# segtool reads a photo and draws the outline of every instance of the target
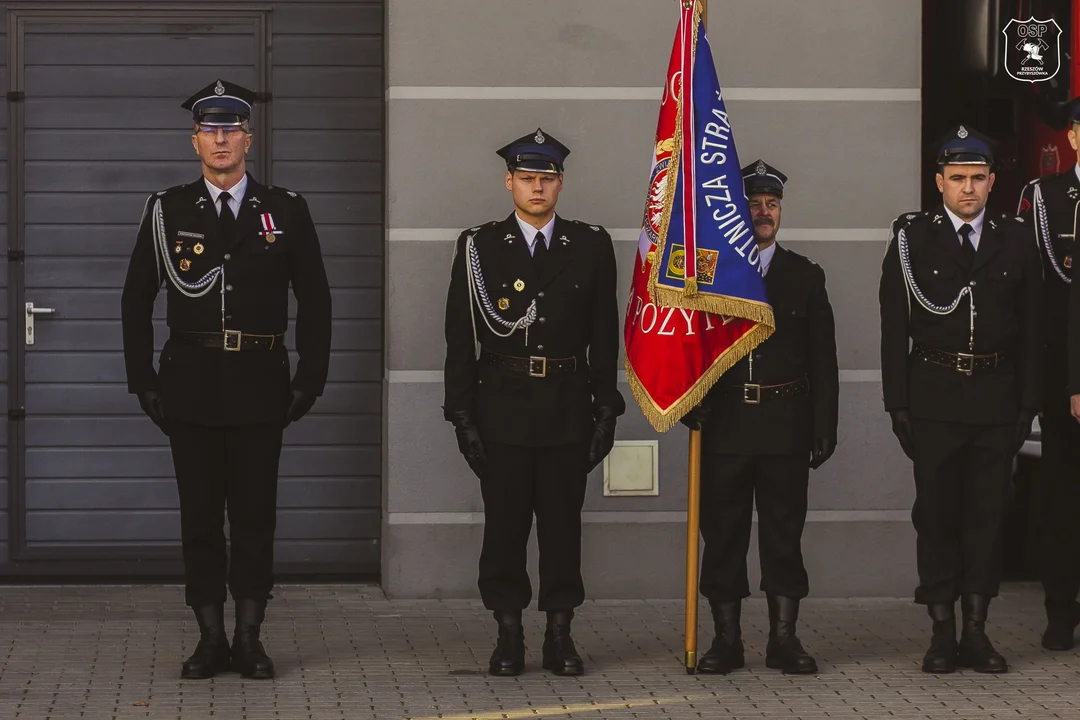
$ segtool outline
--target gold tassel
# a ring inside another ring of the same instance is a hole
[[[683,292],[684,296],[688,297],[692,297],[696,296],[698,291],[696,278],[688,278],[685,282]]]

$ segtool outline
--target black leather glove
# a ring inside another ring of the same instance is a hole
[[[137,393],[137,397],[141,408],[146,415],[153,421],[166,436],[169,435],[165,425],[165,419],[160,394],[156,391],[150,390]]]
[[[291,393],[292,397],[286,413],[285,427],[300,419],[310,411],[314,404],[316,399],[314,395],[303,390],[293,389]]]
[[[1016,453],[1020,450],[1032,433],[1032,424],[1036,413],[1030,411],[1025,409],[1022,409],[1018,418],[1016,428]]]
[[[476,476],[481,479],[486,462],[486,456],[480,434],[468,411],[462,410],[451,413],[451,421],[454,426],[459,450]]]
[[[813,442],[812,451],[809,467],[815,470],[824,464],[833,454],[837,444],[835,440],[830,438],[815,438]]]
[[[892,419],[892,429],[894,434],[897,438],[904,453],[909,459],[913,459],[913,435],[911,425],[910,417],[906,409],[900,409],[889,412]]]
[[[705,422],[709,419],[711,409],[707,406],[699,404],[686,413],[679,421],[691,430],[700,430]]]
[[[593,436],[591,442],[588,459],[590,473],[604,459],[613,447],[617,415],[612,407],[599,407],[596,412]]]

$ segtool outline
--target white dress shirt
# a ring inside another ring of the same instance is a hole
[[[969,236],[973,246],[977,252],[985,217],[985,207],[977,217],[967,223],[971,225],[973,231]],[[958,242],[962,243],[963,241],[959,233],[959,229],[965,222],[946,207],[945,210],[954,227],[955,232]]]
[[[522,220],[515,211],[515,217],[522,232],[529,249],[530,255],[532,255],[534,250],[537,233],[542,231],[544,235],[546,248],[550,249],[551,237],[555,222],[555,214],[547,224],[539,230],[530,224]]]
[[[759,251],[759,261],[761,270],[761,274],[764,278],[768,271],[776,249],[776,244],[774,240],[768,247]]]
[[[229,205],[233,212],[234,218],[238,216],[242,200],[245,194],[248,181],[246,172],[237,183],[233,187],[228,189],[230,197]],[[211,195],[211,198],[214,203],[215,209],[219,216],[221,212],[221,205],[219,201],[219,197],[223,190],[215,186],[204,177],[204,181]]]

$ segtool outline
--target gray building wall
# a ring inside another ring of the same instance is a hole
[[[506,215],[512,208],[495,148],[540,125],[571,147],[560,214],[605,225],[615,237],[620,268],[620,306],[625,296],[647,183],[660,94],[677,19],[676,4],[657,0],[553,0],[539,5],[521,0],[394,0],[388,8],[388,125],[386,385],[387,453],[382,569],[384,589],[393,597],[475,597],[476,567],[482,533],[482,505],[478,484],[457,452],[452,428],[441,419],[442,317],[454,238],[461,229]],[[839,445],[833,460],[812,475],[804,548],[814,596],[909,595],[915,584],[911,467],[898,448],[881,405],[876,289],[889,223],[898,213],[919,207],[921,9],[918,0],[713,0],[709,4],[710,39],[743,164],[760,156],[789,175],[779,242],[823,265],[835,313],[842,386]],[[660,439],[659,496],[643,498],[604,497],[600,469],[590,477],[584,520],[584,573],[587,593],[592,598],[680,597],[684,591],[687,432],[680,426],[660,437],[652,431],[622,383],[629,407],[618,428],[618,439]],[[757,587],[756,549],[751,548],[751,585]]]

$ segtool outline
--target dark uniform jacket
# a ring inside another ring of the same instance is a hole
[[[1044,321],[1046,353],[1043,378],[1044,400],[1047,411],[1069,412],[1066,392],[1067,338],[1069,295],[1069,285],[1060,276],[1071,278],[1080,196],[1080,183],[1073,165],[1068,170],[1034,180],[1025,187],[1021,194],[1019,214],[1039,232],[1044,282]],[[1039,188],[1046,215],[1046,235],[1036,226],[1035,188]],[[1047,240],[1050,244],[1050,251],[1044,246]]]
[[[485,441],[512,445],[545,446],[588,442],[592,434],[594,409],[605,406],[622,415],[626,405],[617,385],[619,346],[616,263],[611,238],[602,227],[556,217],[543,274],[538,274],[513,212],[505,219],[464,231],[457,241],[446,305],[445,415],[462,410],[471,412]],[[478,361],[474,343],[474,328],[481,347],[488,352],[515,357],[577,358],[577,371],[532,377]],[[510,330],[498,324],[471,298],[466,273],[467,262],[466,239],[472,236],[479,262],[477,280],[485,287],[492,310],[510,322],[525,315],[531,302],[536,300],[537,318],[532,325],[501,338],[490,330],[488,322],[502,335]]]
[[[986,211],[976,257],[970,269],[965,268],[960,239],[942,205],[930,212],[910,213],[897,217],[883,262],[879,293],[881,324],[881,360],[885,410],[908,409],[912,417],[980,425],[1015,423],[1021,408],[1036,412],[1042,407],[1042,270],[1030,223],[1010,215]],[[909,355],[909,341],[952,353],[1003,354],[1004,358],[996,369],[965,373]],[[940,316],[925,309],[908,292],[901,265],[898,237],[901,230],[905,231],[914,281],[930,304],[948,307],[964,287],[971,287],[975,300],[974,349],[969,351],[970,303],[966,295],[952,313]]]
[[[709,421],[703,424],[703,449],[707,452],[741,455],[770,455],[809,452],[814,437],[837,440],[839,382],[833,312],[827,295],[825,274],[822,268],[807,258],[778,244],[764,279],[768,298],[773,309],[776,326],[774,333],[753,351],[753,374],[751,379],[749,357],[745,357],[719,378],[704,403],[710,410]],[[804,378],[809,381],[810,393],[794,397],[778,397],[755,404],[743,403],[743,393],[730,387],[746,384],[777,385]]]
[[[232,234],[223,237],[214,203],[203,179],[156,193],[149,198],[130,261],[122,297],[123,342],[129,392],[160,391],[165,418],[209,425],[231,425],[283,421],[291,386],[321,396],[328,372],[331,331],[331,298],[317,234],[305,200],[291,190],[260,185],[250,176]],[[167,323],[170,330],[218,333],[228,330],[267,335],[283,334],[287,328],[290,283],[297,300],[295,335],[299,361],[291,384],[288,352],[282,339],[269,349],[235,352],[186,344],[171,336],[162,349],[157,373],[153,366],[154,342],[152,319],[155,298],[163,283],[167,292]],[[195,283],[219,266],[223,273],[201,297],[189,297],[179,291],[170,277],[169,265],[182,282]],[[155,205],[159,203],[164,226],[164,247],[155,236]],[[279,234],[265,234],[262,216],[268,214]]]

